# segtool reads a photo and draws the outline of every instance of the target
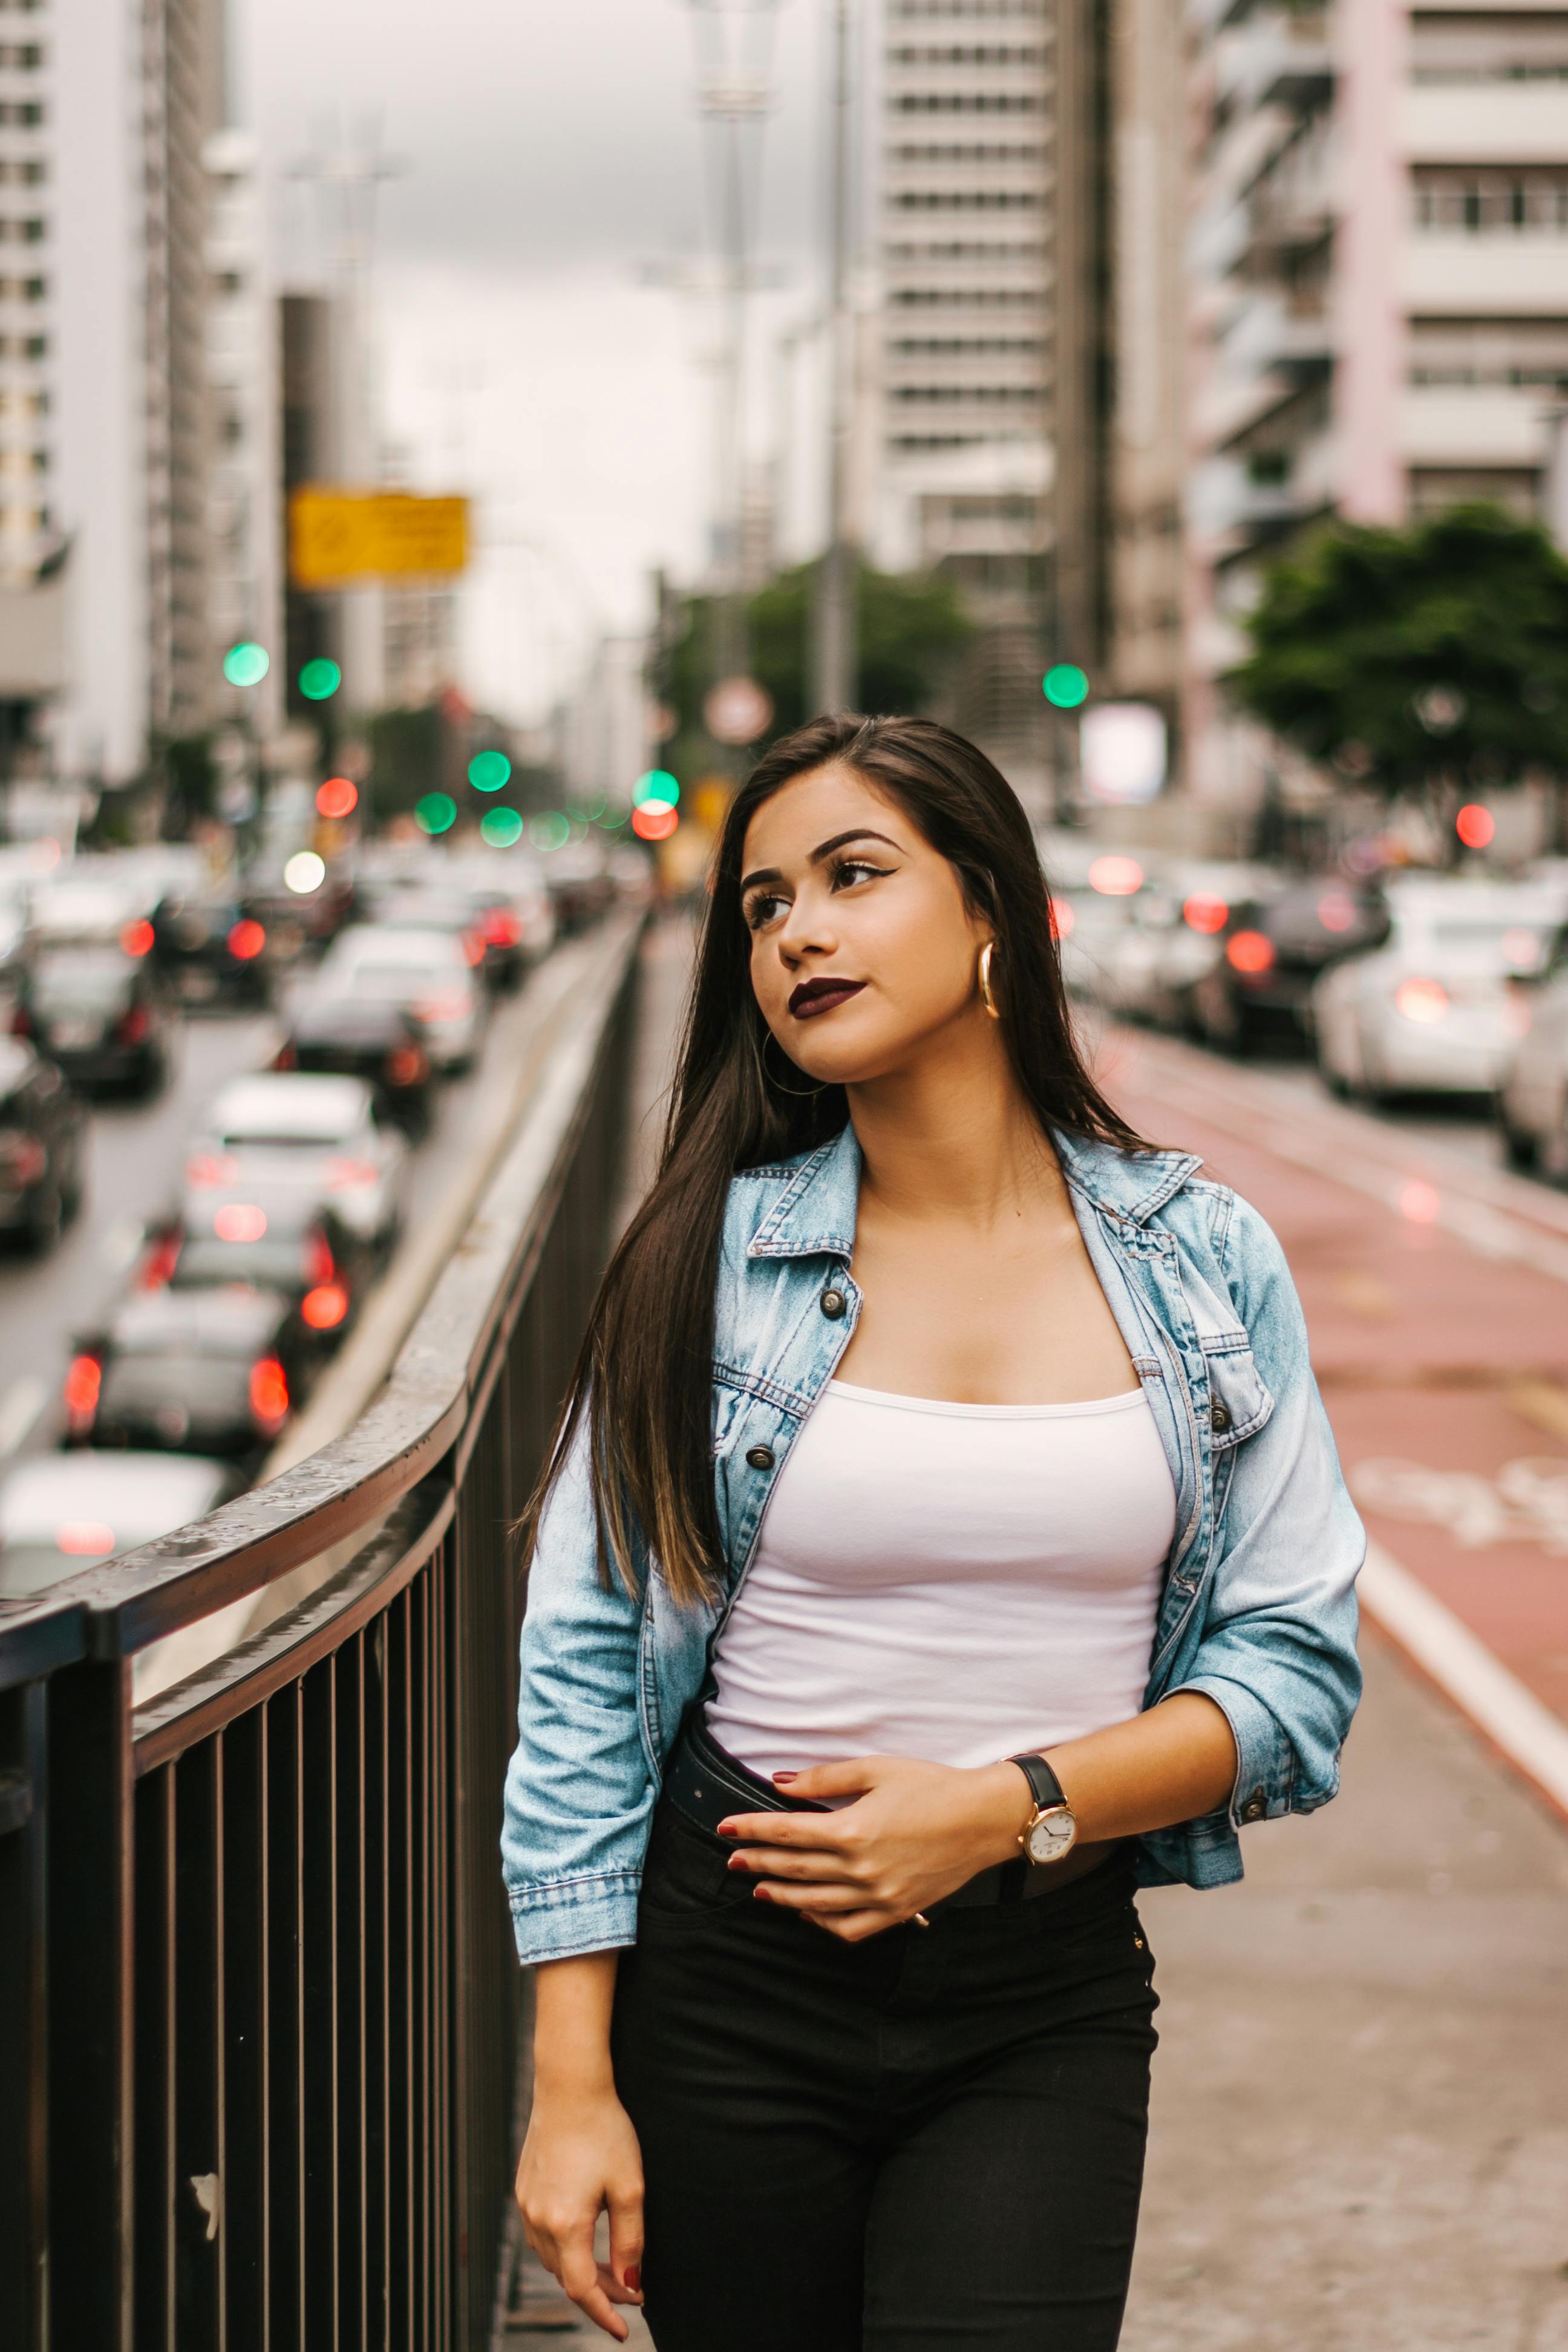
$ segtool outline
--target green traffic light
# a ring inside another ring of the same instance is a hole
[[[517,811],[507,808],[489,810],[480,821],[479,833],[489,845],[505,848],[515,845],[523,833],[523,819]]]
[[[484,793],[492,793],[502,789],[510,780],[512,772],[510,761],[505,753],[498,750],[492,749],[477,752],[468,763],[467,777],[475,790]]]
[[[322,656],[306,661],[299,673],[298,683],[300,692],[305,698],[314,701],[326,700],[337,692],[342,683],[342,668],[334,662]]]
[[[668,807],[673,807],[679,803],[681,786],[670,772],[654,770],[639,777],[633,788],[633,801],[637,807],[654,802]]]
[[[223,673],[228,684],[240,688],[249,688],[260,683],[268,674],[270,667],[269,656],[263,646],[252,641],[241,641],[231,646],[224,657]]]
[[[1090,688],[1086,673],[1075,665],[1063,663],[1052,666],[1042,681],[1045,697],[1056,707],[1065,709],[1077,709],[1087,699]]]
[[[416,804],[415,814],[416,822],[427,835],[438,835],[449,829],[455,822],[457,814],[456,803],[448,794],[437,792],[424,795]]]

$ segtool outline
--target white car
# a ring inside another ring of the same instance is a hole
[[[1497,1110],[1506,1157],[1516,1169],[1536,1167],[1557,1182],[1568,1181],[1568,965],[1561,963],[1542,988],[1525,992],[1523,1003],[1524,1033],[1499,1088]]]
[[[13,1599],[38,1593],[89,1568],[202,1517],[241,1490],[246,1481],[233,1464],[171,1453],[80,1450],[33,1457],[16,1467],[0,1486],[0,1598]]]
[[[1374,1099],[1415,1093],[1490,1094],[1499,1087],[1530,1022],[1522,983],[1538,978],[1549,963],[1563,920],[1563,893],[1552,886],[1423,878],[1393,882],[1386,891],[1392,928],[1384,946],[1331,967],[1316,986],[1310,1003],[1320,1067],[1332,1088]]]
[[[373,1088],[356,1077],[327,1074],[269,1072],[232,1080],[220,1090],[187,1159],[184,1181],[189,1191],[231,1190],[250,1183],[271,1190],[300,1191],[319,1198],[342,1227],[374,1253],[385,1255],[397,1235],[407,1163],[407,1143],[396,1129],[377,1120]]]
[[[372,924],[353,926],[341,934],[320,966],[315,993],[402,1004],[419,1023],[433,1063],[450,1074],[470,1068],[479,1052],[483,1025],[483,1003],[475,974],[458,945],[444,932]]]

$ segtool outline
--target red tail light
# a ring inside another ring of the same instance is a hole
[[[329,1286],[334,1281],[336,1271],[331,1250],[324,1235],[318,1233],[310,1237],[307,1246],[307,1264],[308,1278],[312,1286]]]
[[[278,1071],[292,1070],[298,1068],[298,1053],[292,1043],[286,1043],[279,1051],[273,1060],[272,1067]]]
[[[1210,896],[1194,895],[1184,902],[1184,918],[1188,927],[1205,935],[1213,935],[1223,929],[1229,919],[1230,909],[1224,900]]]
[[[164,1286],[171,1278],[179,1257],[181,1244],[179,1235],[171,1234],[156,1242],[143,1261],[138,1278],[139,1287],[151,1290]]]
[[[417,1047],[405,1046],[395,1049],[389,1055],[386,1064],[386,1076],[388,1084],[398,1087],[415,1086],[422,1082],[428,1073],[428,1060]]]
[[[379,1172],[372,1162],[345,1156],[335,1157],[329,1162],[328,1174],[329,1188],[335,1191],[352,1189],[375,1183]]]
[[[47,1165],[47,1150],[39,1138],[19,1129],[0,1130],[0,1178],[11,1186],[19,1188],[33,1185],[45,1174]]]
[[[239,1163],[230,1156],[198,1152],[186,1164],[185,1176],[187,1183],[195,1188],[205,1188],[229,1185],[237,1181]]]
[[[1260,976],[1271,969],[1276,960],[1276,952],[1273,944],[1267,936],[1257,930],[1244,929],[1234,934],[1226,947],[1226,960],[1238,973],[1249,977]]]
[[[155,941],[154,929],[151,921],[145,919],[139,919],[125,925],[121,933],[121,945],[126,955],[138,959],[144,957],[152,950]]]
[[[487,944],[497,947],[510,947],[516,945],[521,936],[521,925],[516,916],[503,908],[487,910],[483,922],[484,934]]]
[[[101,1389],[102,1367],[97,1357],[89,1353],[81,1353],[72,1360],[64,1382],[64,1401],[74,1433],[81,1433],[90,1423],[98,1407]]]
[[[266,945],[266,931],[262,925],[252,919],[242,919],[234,925],[227,936],[227,946],[230,953],[238,961],[248,961],[259,956]]]
[[[115,1034],[120,1043],[130,1045],[139,1045],[146,1039],[150,1025],[149,1013],[144,1005],[133,1005],[122,1017],[117,1025]]]
[[[331,1282],[315,1286],[308,1292],[301,1302],[300,1315],[309,1328],[319,1331],[335,1328],[343,1322],[349,1308],[348,1293],[342,1284]]]
[[[275,1358],[261,1359],[253,1366],[249,1380],[249,1402],[254,1417],[264,1425],[274,1426],[285,1418],[289,1409],[289,1397],[287,1379],[281,1363]]]

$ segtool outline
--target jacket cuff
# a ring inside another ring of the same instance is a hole
[[[530,1965],[628,1947],[636,1942],[639,1874],[626,1873],[552,1883],[510,1896],[512,1922],[520,1962]]]
[[[1289,1812],[1290,1755],[1278,1719],[1250,1688],[1228,1677],[1197,1675],[1176,1687],[1205,1696],[1225,1713],[1237,1749],[1238,1766],[1227,1809],[1229,1821],[1236,1827]]]

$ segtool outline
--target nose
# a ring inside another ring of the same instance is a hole
[[[783,926],[775,936],[782,959],[793,968],[809,957],[832,954],[837,947],[837,929],[831,919],[831,902],[826,892],[812,879],[798,890]]]

